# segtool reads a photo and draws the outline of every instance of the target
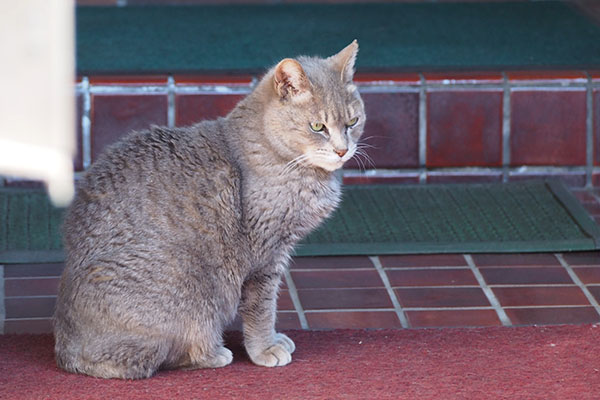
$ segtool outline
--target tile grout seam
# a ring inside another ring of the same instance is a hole
[[[485,295],[493,308],[497,314],[499,319],[503,326],[512,326],[512,322],[501,305],[499,301],[496,297],[492,290],[487,284],[481,273],[478,268],[477,268],[471,255],[467,254],[463,254],[464,257]]]
[[[173,76],[169,76],[167,82],[167,121],[168,127],[172,128],[175,127],[175,119],[176,111],[175,106],[176,108],[175,101],[175,84]]]
[[[595,310],[600,317],[600,304],[596,300],[584,283],[582,282],[568,262],[564,259],[563,255],[559,253],[555,253],[554,255],[565,269],[573,281],[582,291],[590,304]]]
[[[426,183],[427,177],[426,171],[427,155],[427,90],[424,75],[420,73],[419,75],[420,79],[418,113],[418,153],[419,175],[419,183]]]
[[[386,274],[384,269],[378,256],[370,256],[369,258],[372,263],[377,271],[384,285],[390,299],[394,307],[394,310],[397,316],[400,321],[402,328],[409,328],[410,325],[406,316],[399,302]]]
[[[82,78],[83,102],[83,113],[81,121],[82,133],[82,161],[83,169],[86,170],[90,167],[91,163],[91,102],[90,85],[88,77],[86,76]]]
[[[295,283],[293,281],[290,271],[286,267],[284,274],[289,294],[299,319],[300,324],[302,329],[306,330],[310,329],[303,309],[301,304]]]
[[[593,112],[593,97],[592,78],[586,70],[587,81],[586,92],[586,183],[585,185],[587,188],[592,187],[593,181],[593,170],[594,162],[593,158],[594,152]]]
[[[510,138],[511,134],[510,130],[511,118],[511,111],[510,92],[511,90],[506,73],[502,73],[503,78],[502,119],[502,181],[506,183],[509,181],[509,170],[511,157],[510,148]]]

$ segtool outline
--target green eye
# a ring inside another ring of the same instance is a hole
[[[356,117],[352,119],[345,125],[348,127],[352,127],[357,124],[358,120],[358,117]]]
[[[310,123],[310,129],[314,132],[321,132],[323,131],[325,127],[323,123],[316,122],[318,123]]]

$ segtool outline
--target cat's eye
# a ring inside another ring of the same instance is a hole
[[[325,125],[322,123],[317,122],[315,123],[310,123],[310,128],[313,132],[318,133],[323,132],[325,128]]]
[[[352,127],[356,125],[358,121],[358,117],[355,117],[353,118],[349,121],[346,123],[347,128],[348,127]]]

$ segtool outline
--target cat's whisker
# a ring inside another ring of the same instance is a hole
[[[284,167],[280,175],[284,175],[289,173],[293,171],[299,167],[302,161],[306,160],[309,156],[305,154],[301,154],[301,155],[289,161]]]
[[[364,161],[368,162],[372,168],[376,168],[376,167],[373,160],[372,159],[368,154],[360,149],[357,149],[356,152],[357,155],[360,156],[364,157]],[[357,160],[361,158],[357,157]]]

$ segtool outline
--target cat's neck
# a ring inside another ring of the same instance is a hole
[[[304,164],[290,164],[295,155],[282,154],[274,148],[266,136],[264,120],[264,113],[270,99],[270,89],[264,79],[252,93],[242,100],[224,120],[225,126],[224,132],[227,132],[226,139],[240,164],[243,175],[253,175],[266,181],[292,179],[314,180],[323,183],[329,182],[332,178],[332,173],[323,169]]]

